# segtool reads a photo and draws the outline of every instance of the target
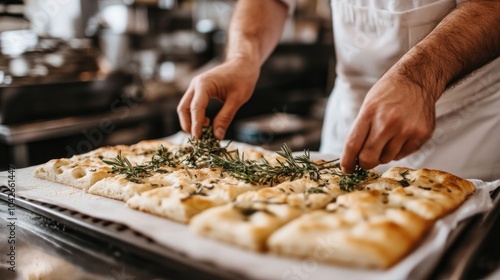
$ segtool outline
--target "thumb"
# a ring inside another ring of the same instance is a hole
[[[217,139],[221,140],[223,139],[229,126],[235,115],[240,106],[232,102],[225,102],[223,106],[219,112],[214,119],[213,124],[214,133]]]

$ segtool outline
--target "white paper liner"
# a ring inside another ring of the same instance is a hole
[[[415,267],[422,272],[430,267],[423,262],[431,263],[441,255],[450,232],[459,222],[477,213],[486,211],[492,207],[490,192],[500,185],[500,180],[493,182],[485,182],[478,180],[470,180],[477,186],[477,191],[466,200],[457,210],[436,222],[432,229],[418,247],[409,255],[388,271],[348,268],[339,266],[322,264],[315,261],[314,254],[307,260],[298,260],[247,251],[222,243],[206,239],[196,236],[190,232],[187,225],[177,223],[152,215],[129,209],[123,202],[93,195],[78,189],[36,178],[32,175],[36,166],[22,169],[15,170],[16,186],[16,197],[23,197],[53,204],[97,218],[121,223],[149,237],[168,248],[185,254],[194,261],[204,261],[213,263],[221,268],[237,272],[256,279],[385,279],[406,279]],[[7,185],[8,177],[8,172],[0,172],[0,185]],[[177,140],[184,141],[186,137],[181,134],[176,134]]]

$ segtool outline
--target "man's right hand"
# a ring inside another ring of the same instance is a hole
[[[237,111],[244,103],[248,101],[252,94],[259,76],[260,68],[260,64],[244,58],[239,57],[228,60],[222,64],[206,72],[195,77],[191,82],[186,92],[182,98],[177,108],[181,126],[184,131],[191,134],[197,139],[200,137],[203,125],[207,125],[209,121],[205,114],[210,99],[216,99],[222,102],[223,106],[216,116],[212,123],[215,136],[219,139],[223,139],[227,129],[234,117]]]

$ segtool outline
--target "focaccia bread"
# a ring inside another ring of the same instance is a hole
[[[132,208],[183,223],[189,222],[191,218],[209,208],[226,204],[235,200],[237,196],[245,192],[254,190],[259,188],[260,186],[250,184],[231,178],[206,178],[204,179],[200,178],[187,184],[178,184],[167,187],[163,187],[147,191],[132,197],[127,201],[127,205]]]
[[[266,241],[270,234],[283,225],[297,217],[303,212],[299,209],[283,204],[270,204],[258,203],[248,207],[242,207],[236,204],[229,204],[209,209],[198,215],[193,218],[190,224],[190,230],[196,234],[223,242],[232,244],[239,247],[255,251],[266,251]]]
[[[285,204],[302,209],[319,209],[325,207],[330,201],[344,192],[340,188],[337,182],[339,178],[334,178],[327,183],[322,183],[306,178],[302,178],[293,181],[289,181],[281,183],[273,187],[268,187],[255,191],[245,193],[237,197],[237,202],[241,205],[248,205],[256,202],[260,202],[272,204]]]
[[[43,179],[86,190],[101,179],[116,176],[110,173],[111,167],[102,160],[111,160],[119,154],[127,158],[132,165],[138,165],[148,161],[157,149],[162,146],[172,148],[180,146],[173,144],[168,141],[158,140],[155,141],[143,141],[131,146],[124,145],[110,146],[102,147],[84,154],[76,155],[69,158],[57,159],[51,160],[35,169],[34,176]]]
[[[102,148],[66,159],[52,160],[36,168],[34,175],[40,178],[79,188],[93,194],[123,201],[131,208],[182,223],[189,223],[190,231],[196,234],[250,250],[298,258],[314,257],[318,261],[349,266],[387,269],[402,259],[418,245],[435,221],[459,207],[476,188],[471,182],[442,171],[425,169],[393,168],[381,175],[357,167],[354,175],[342,174],[337,161],[312,161],[307,153],[295,157],[286,145],[279,154],[252,148],[235,151],[232,144],[224,148],[210,133],[198,140],[191,139],[188,144],[178,145],[162,140],[146,140],[130,146],[122,145]]]
[[[348,207],[339,207],[329,211],[319,210],[306,214],[286,225],[271,235],[267,243],[272,253],[301,258],[313,257],[318,261],[351,266],[375,268],[388,268],[408,254],[424,235],[429,227],[429,222],[417,215],[403,209],[386,207],[375,204],[365,204]]]
[[[425,235],[426,231],[432,226],[432,221],[442,217],[460,205],[475,189],[472,183],[445,172],[425,169],[415,170],[404,168],[392,168],[377,179],[360,184],[359,190],[338,196],[335,201],[327,206],[326,211],[319,211],[304,215],[274,233],[268,240],[268,245],[271,251],[277,254],[303,258],[310,257],[313,251],[317,260],[327,262],[360,267],[368,267],[385,269],[391,266],[408,254]]]
[[[109,173],[111,169],[108,165],[93,159],[87,158],[82,160],[62,159],[58,159],[52,160],[36,168],[34,172],[34,176],[43,179],[86,190],[95,183],[107,177],[115,176]]]
[[[462,179],[452,174],[436,170],[423,169],[415,170],[407,168],[396,167],[390,169],[383,174],[381,178],[366,183],[363,187],[369,190],[374,189],[384,190],[386,195],[386,200],[389,205],[399,206],[413,212],[426,219],[435,220],[447,214],[456,208],[471,194],[475,191],[475,187],[470,181]]]

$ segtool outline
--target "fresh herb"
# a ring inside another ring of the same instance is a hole
[[[249,216],[250,216],[259,211],[260,210],[258,210],[251,208],[246,208],[234,207],[237,209],[241,212],[241,214],[248,217]]]
[[[426,190],[431,190],[431,188],[429,187],[417,186],[420,188]]]
[[[307,193],[321,193],[325,194],[326,192],[320,188],[311,188],[307,190]]]
[[[316,181],[320,180],[322,171],[327,169],[338,168],[330,163],[334,162],[315,163],[310,158],[310,153],[307,151],[302,155],[294,157],[290,148],[285,143],[281,150],[276,153],[285,160],[277,160],[278,165],[271,165],[264,157],[258,161],[245,160],[244,155],[240,155],[238,151],[222,156],[214,155],[211,158],[211,164],[222,168],[230,174],[231,176],[249,183],[265,185],[272,185],[281,183],[282,181],[289,180],[291,181],[296,179],[306,177]]]
[[[406,176],[409,174],[409,170],[405,170],[404,172],[400,173],[400,175],[403,179],[397,181],[404,187],[406,187],[410,186],[410,184],[409,180]]]
[[[203,127],[202,136],[198,139],[190,138],[187,146],[177,149],[169,150],[161,146],[146,164],[133,166],[121,153],[112,161],[103,161],[113,166],[111,173],[126,174],[126,178],[131,181],[137,182],[142,178],[149,176],[155,173],[163,173],[168,172],[163,167],[175,167],[182,165],[186,168],[218,167],[222,169],[221,174],[226,171],[230,176],[244,181],[248,183],[273,186],[287,180],[291,181],[301,178],[307,178],[319,182],[321,186],[326,186],[326,181],[322,181],[321,174],[328,174],[340,176],[339,184],[341,189],[345,191],[352,191],[358,183],[375,176],[372,172],[357,166],[352,174],[341,173],[338,159],[319,163],[311,160],[309,151],[305,150],[303,155],[293,156],[291,149],[285,143],[278,153],[283,159],[273,166],[264,158],[257,161],[245,159],[244,154],[240,154],[238,150],[228,151],[227,146],[223,147],[213,134],[212,126]]]
[[[359,183],[363,181],[364,181],[370,177],[374,177],[375,175],[371,172],[358,166],[357,165],[353,173],[351,174],[340,173],[335,175],[341,176],[340,177],[339,184],[341,190],[350,192],[350,191],[354,190],[355,186]]]
[[[202,129],[202,136],[198,139],[190,138],[188,141],[189,146],[185,150],[181,152],[187,155],[181,162],[189,167],[194,168],[209,167],[208,163],[213,155],[218,156],[226,157],[231,156],[226,147],[222,147],[219,140],[214,136],[212,126],[207,126]]]
[[[407,187],[410,186],[410,183],[406,180],[402,179],[404,180],[400,180],[398,181],[403,187]]]
[[[179,155],[180,154],[175,154],[173,150],[169,150],[162,145],[156,150],[156,151],[152,158],[148,163],[150,167],[153,171],[159,172],[163,172],[165,171],[161,168],[165,166],[172,167],[176,167],[180,164]]]
[[[126,179],[133,182],[138,183],[140,179],[150,175],[150,170],[147,166],[141,165],[137,165],[133,166],[127,158],[122,156],[121,150],[114,159],[110,160],[103,160],[103,162],[107,164],[112,166],[110,173],[118,174],[122,174],[126,175]]]

